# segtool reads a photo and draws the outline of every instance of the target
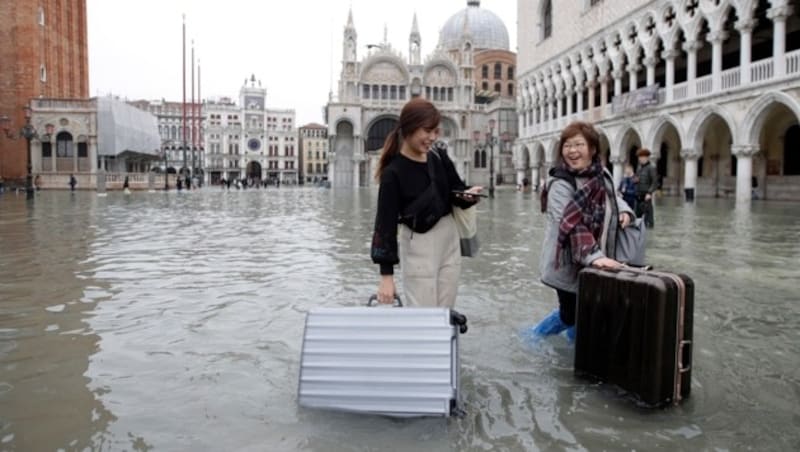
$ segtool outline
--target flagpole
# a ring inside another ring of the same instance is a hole
[[[182,110],[182,120],[183,128],[182,139],[183,161],[183,168],[187,168],[187,136],[186,119],[187,121],[186,112],[186,69],[185,65],[186,59],[186,35],[185,14],[183,14],[182,41],[182,89],[183,93]],[[184,176],[181,173],[179,177]]]
[[[194,78],[195,52],[194,54],[194,41],[192,38],[191,45],[191,108],[190,119],[191,141],[191,169],[190,174],[193,176],[195,171],[196,165],[195,154],[196,150],[195,111],[195,99],[194,95],[195,91]]]

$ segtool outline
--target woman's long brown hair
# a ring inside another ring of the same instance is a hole
[[[420,128],[431,129],[437,128],[441,120],[441,115],[437,108],[430,102],[418,96],[407,102],[401,111],[399,122],[395,129],[387,135],[375,174],[376,181],[380,181],[383,171],[392,159],[399,154],[401,147],[401,140],[412,135]]]

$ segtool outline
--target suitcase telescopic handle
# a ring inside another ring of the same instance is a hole
[[[367,303],[368,308],[369,307],[374,306],[379,303],[377,303],[378,299],[377,295],[373,294],[374,295],[371,295]],[[403,304],[400,298],[397,294],[394,295],[394,299],[393,306],[396,307],[401,307],[404,305]]]

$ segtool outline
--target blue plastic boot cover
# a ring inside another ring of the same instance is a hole
[[[554,310],[534,327],[532,331],[535,334],[544,336],[549,335],[557,335],[569,327],[560,320],[559,308]]]

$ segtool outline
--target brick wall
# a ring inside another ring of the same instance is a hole
[[[0,10],[0,42],[4,43],[0,49],[0,114],[10,117],[12,132],[16,133],[25,122],[23,108],[33,97],[68,98],[84,99],[89,97],[88,74],[88,52],[86,22],[86,0],[18,0],[5,3]],[[0,134],[0,175],[7,180],[22,180],[26,171],[27,149],[24,138],[13,140]],[[42,66],[46,76],[43,82],[41,75]]]

